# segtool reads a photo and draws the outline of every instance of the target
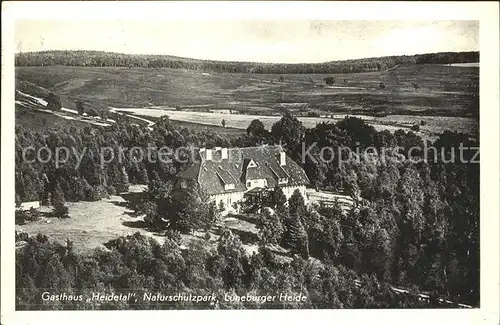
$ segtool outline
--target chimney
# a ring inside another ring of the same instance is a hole
[[[212,150],[210,149],[206,149],[206,156],[205,156],[207,161],[211,161],[212,159]]]
[[[222,148],[221,151],[221,158],[224,159],[228,159],[228,148]]]
[[[280,154],[280,164],[281,166],[285,166],[286,164],[286,153],[283,151],[281,151]]]

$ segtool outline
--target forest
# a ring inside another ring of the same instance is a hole
[[[296,117],[287,112],[267,131],[258,119],[251,122],[245,136],[227,139],[211,132],[197,132],[178,127],[166,118],[160,119],[151,130],[120,122],[107,129],[90,127],[46,130],[38,133],[16,125],[16,202],[38,200],[57,203],[59,213],[65,218],[64,201],[94,201],[127,189],[130,184],[148,184],[148,201],[139,207],[150,226],[165,230],[166,241],[162,246],[152,239],[138,235],[118,238],[106,244],[107,250],[97,250],[87,256],[75,253],[70,242],[63,246],[42,235],[29,238],[26,246],[16,251],[16,305],[18,309],[46,309],[291,308],[351,308],[446,307],[437,302],[439,297],[479,307],[479,164],[451,160],[450,156],[461,146],[468,148],[463,154],[468,162],[480,145],[463,134],[447,131],[431,144],[438,149],[426,156],[419,151],[420,162],[408,159],[412,147],[423,147],[423,140],[411,131],[379,132],[359,118],[348,117],[336,123],[321,123],[307,130]],[[289,156],[303,166],[313,186],[320,189],[344,191],[353,197],[355,204],[346,214],[337,206],[306,206],[298,191],[287,202],[278,187],[262,205],[259,229],[259,253],[249,256],[244,253],[240,239],[226,229],[222,229],[217,249],[205,249],[202,242],[182,250],[179,246],[179,233],[209,228],[220,218],[217,207],[207,203],[202,192],[195,187],[181,194],[175,186],[175,174],[187,167],[190,162],[140,161],[133,155],[101,165],[100,149],[104,147],[228,147],[238,147],[281,142]],[[276,291],[303,292],[309,297],[308,304],[259,305],[255,303],[204,305],[165,305],[124,303],[80,304],[73,302],[44,302],[39,298],[44,288],[84,295],[90,292],[119,292],[124,289],[144,292],[153,287],[167,292],[222,293],[263,293]],[[70,156],[65,164],[57,167],[53,157],[46,163],[27,163],[22,150],[27,147],[56,149],[64,146],[86,153],[77,169],[77,158]],[[402,148],[398,153],[362,155],[328,159],[319,159],[321,147],[378,148]],[[279,261],[269,248],[274,243],[290,249],[292,262]],[[391,285],[410,289],[411,294],[397,295],[389,289]],[[301,154],[303,145],[316,145],[305,162]],[[430,292],[431,302],[419,301],[415,292]]]
[[[15,66],[72,66],[95,67],[160,68],[182,69],[219,72],[242,73],[277,74],[352,73],[380,71],[392,68],[400,64],[443,64],[479,62],[479,52],[449,52],[395,56],[326,62],[322,63],[283,64],[279,63],[265,63],[218,61],[192,59],[165,55],[147,55],[125,54],[97,51],[44,51],[40,52],[33,52],[17,53],[15,57]]]

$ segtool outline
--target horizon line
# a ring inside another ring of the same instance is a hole
[[[24,54],[38,54],[52,52],[100,52],[104,53],[134,56],[165,56],[175,58],[192,60],[214,62],[238,63],[257,64],[266,64],[270,65],[274,64],[285,65],[317,64],[321,64],[362,60],[395,57],[409,57],[421,55],[452,53],[480,53],[480,50],[462,51],[448,51],[432,52],[409,54],[398,54],[369,57],[362,57],[350,59],[343,59],[318,62],[299,62],[295,63],[277,62],[249,61],[210,59],[206,59],[190,57],[179,56],[168,54],[158,54],[136,53],[128,53],[89,49],[77,49],[79,50],[71,49],[67,50],[55,49],[49,50],[32,51],[22,52],[15,52],[15,55]]]

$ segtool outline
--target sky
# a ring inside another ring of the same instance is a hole
[[[472,51],[479,51],[479,22],[470,20],[406,21],[285,20],[215,21],[144,21],[115,19],[117,20],[15,20],[15,36],[16,52],[52,50],[94,50],[136,54],[162,54],[194,58],[229,61],[242,61],[288,63],[308,63],[393,55],[408,55],[437,52]]]

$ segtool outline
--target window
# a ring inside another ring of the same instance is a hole
[[[187,182],[186,181],[182,181],[181,184],[181,188],[185,189],[189,186],[187,186]]]
[[[251,187],[251,183],[250,181],[247,183],[247,187]]]
[[[288,183],[288,178],[279,178],[278,181],[279,184],[283,184]]]

